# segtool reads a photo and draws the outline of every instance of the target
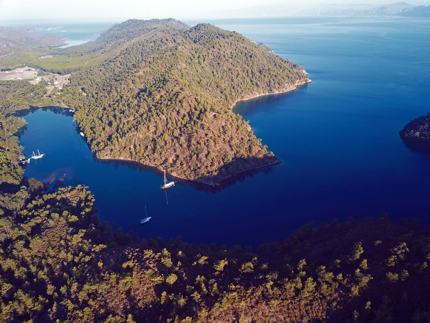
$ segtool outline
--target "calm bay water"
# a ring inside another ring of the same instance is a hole
[[[398,136],[398,131],[412,118],[430,112],[430,20],[408,19],[315,19],[291,19],[220,21],[213,22],[221,27],[239,32],[258,42],[262,42],[273,48],[275,52],[304,66],[314,83],[291,94],[257,99],[238,105],[237,111],[250,121],[256,133],[274,152],[282,160],[282,164],[267,172],[261,172],[233,184],[218,192],[202,191],[189,184],[181,183],[166,194],[160,190],[161,175],[153,171],[123,164],[96,161],[84,141],[79,135],[70,116],[43,110],[32,112],[25,116],[28,126],[21,138],[26,154],[38,148],[47,154],[45,159],[30,164],[25,175],[43,180],[64,177],[66,185],[85,184],[95,193],[100,219],[109,222],[116,228],[134,232],[144,237],[182,238],[191,242],[253,245],[286,238],[289,233],[309,222],[328,222],[335,218],[380,216],[387,213],[394,217],[414,217],[427,221],[430,217],[430,156],[417,153],[406,148]],[[152,219],[147,225],[140,226],[139,221],[145,214],[145,204]]]

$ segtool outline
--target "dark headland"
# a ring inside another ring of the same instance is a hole
[[[400,133],[401,138],[402,138],[406,145],[414,149],[427,152],[430,152],[430,115],[426,115],[415,119],[406,125]]]

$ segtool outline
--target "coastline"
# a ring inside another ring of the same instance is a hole
[[[179,181],[200,185],[213,189],[219,189],[228,183],[264,169],[268,169],[281,163],[281,162],[274,154],[273,156],[267,155],[261,159],[263,159],[260,164],[253,167],[244,167],[245,169],[238,171],[229,173],[228,175],[218,175],[192,179],[173,173],[175,172],[169,173],[169,176]],[[239,103],[267,96],[283,95],[296,90],[311,83],[311,80],[307,77],[307,73],[303,70],[306,78],[296,82],[293,84],[289,84],[280,90],[265,92],[260,92],[246,95],[236,100],[231,106],[232,111]],[[122,158],[120,157],[114,158],[107,156],[98,156],[97,153],[92,150],[90,144],[85,136],[84,140],[92,152],[95,159],[100,161],[128,163],[138,167],[146,168],[160,173],[163,171],[157,166],[148,164],[127,158]],[[21,108],[13,113],[14,115],[21,116],[23,115],[39,109],[46,109],[51,110],[57,113],[68,113],[69,107],[59,105],[43,106],[35,106],[29,105]],[[81,129],[77,121],[75,120],[77,131]]]
[[[234,109],[239,103],[248,101],[268,96],[284,95],[290,92],[292,92],[302,87],[306,86],[312,82],[307,76],[305,80],[299,81],[292,85],[291,84],[287,85],[284,89],[268,92],[264,92],[256,93],[249,95],[247,95],[238,99],[231,105],[231,109],[235,110]],[[305,75],[307,75],[307,71],[304,71]]]
[[[251,168],[234,173],[229,174],[228,176],[224,176],[218,180],[210,180],[211,176],[207,179],[192,179],[184,177],[174,173],[167,172],[167,175],[173,179],[183,182],[187,182],[193,184],[201,185],[211,189],[215,189],[223,187],[225,184],[258,171],[265,169],[268,169],[274,166],[281,164],[281,161],[274,156],[272,162],[256,167]],[[162,175],[163,171],[156,166],[151,165],[142,163],[137,161],[125,158],[98,157],[93,151],[95,159],[101,162],[116,162],[128,164],[140,168],[142,168],[154,171]],[[217,176],[214,176],[213,179],[217,178]]]
[[[430,113],[425,115],[421,116],[414,119],[404,126],[404,127],[399,133],[400,137],[404,143],[407,147],[422,153],[429,154],[430,152]]]
[[[223,176],[216,176],[205,178],[190,179],[174,173],[168,173],[169,176],[180,181],[203,185],[207,186],[213,189],[219,188],[229,182],[246,175],[257,171],[278,165],[282,162],[275,156],[267,156],[265,157],[271,160],[264,163],[264,164],[257,167],[253,167]],[[282,95],[295,91],[299,88],[307,85],[312,82],[307,76],[306,70],[305,72],[306,79],[299,81],[292,85],[290,84],[283,89],[270,92],[264,92],[247,95],[235,101],[231,108],[233,111],[237,104],[243,102],[267,96]],[[161,173],[162,171],[159,167],[139,162],[140,161],[133,160],[126,158],[122,158],[100,157],[94,154],[97,160],[109,162],[124,162],[132,164],[136,166],[151,169]]]
[[[234,173],[228,175],[221,178],[217,181],[213,181],[201,179],[196,180],[191,182],[211,187],[212,188],[221,188],[227,184],[235,181],[259,171],[266,169],[270,169],[270,168],[275,166],[281,164],[281,161],[274,156],[272,162],[267,162],[266,164],[256,167],[251,168]]]

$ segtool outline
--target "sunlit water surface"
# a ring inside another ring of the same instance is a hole
[[[282,160],[282,164],[267,172],[262,172],[235,183],[218,192],[202,191],[189,184],[180,183],[166,194],[160,190],[161,175],[151,170],[118,163],[108,163],[95,160],[85,142],[79,135],[70,116],[40,109],[25,116],[28,126],[21,138],[26,154],[37,148],[46,153],[46,158],[30,164],[25,175],[43,180],[64,179],[65,185],[86,184],[95,193],[100,220],[109,222],[116,228],[134,232],[144,237],[182,238],[190,242],[252,245],[283,239],[294,230],[310,222],[318,223],[351,217],[365,217],[389,214],[393,217],[415,217],[426,221],[430,214],[430,157],[410,150],[404,146],[398,135],[399,130],[414,117],[430,112],[430,20],[410,19],[305,19],[246,20],[215,21],[218,26],[242,33],[254,40],[269,45],[276,53],[305,66],[313,81],[311,85],[288,95],[263,98],[240,104],[236,110],[250,122],[256,134]],[[138,221],[147,214],[153,218],[148,224],[141,226]],[[84,30],[85,26],[67,26],[63,34],[72,33],[76,28]]]

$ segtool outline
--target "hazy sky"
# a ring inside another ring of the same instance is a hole
[[[135,18],[159,18],[170,17],[186,19],[218,18],[272,16],[280,16],[303,15],[307,13],[316,13],[319,9],[334,5],[338,3],[343,5],[369,4],[373,5],[397,2],[397,0],[289,0],[0,0],[0,21],[15,20],[86,20],[90,19],[105,20]],[[416,4],[428,4],[430,0],[410,0],[409,3]]]

